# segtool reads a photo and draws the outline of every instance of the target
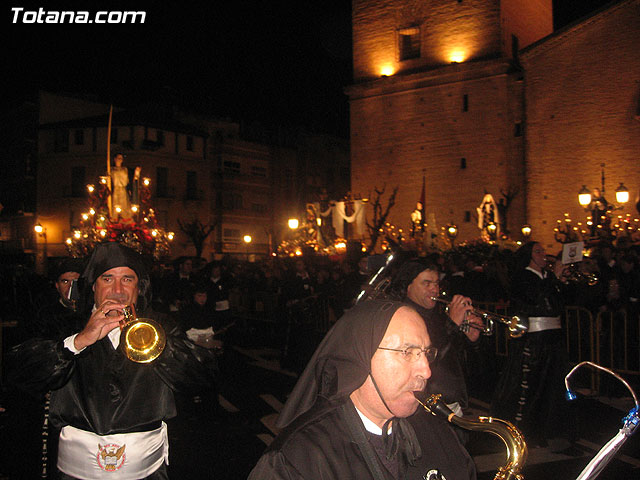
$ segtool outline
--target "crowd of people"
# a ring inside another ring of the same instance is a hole
[[[328,478],[360,478],[368,470],[370,478],[398,478],[406,472],[433,472],[428,478],[475,478],[475,469],[464,449],[467,433],[418,416],[414,391],[443,394],[444,403],[457,415],[463,416],[476,375],[487,363],[482,351],[481,320],[474,312],[474,304],[499,303],[528,320],[528,334],[510,341],[509,356],[494,368],[492,408],[496,416],[514,422],[537,447],[551,444],[565,453],[576,447],[570,412],[561,410],[562,378],[570,365],[562,339],[564,306],[581,306],[592,312],[623,312],[629,318],[637,318],[640,298],[640,248],[599,245],[578,266],[566,267],[558,256],[548,255],[540,243],[530,242],[515,251],[501,248],[454,250],[418,258],[404,253],[383,272],[388,281],[383,290],[367,283],[382,262],[380,257],[365,257],[337,262],[324,257],[271,259],[252,263],[227,258],[211,262],[183,256],[168,264],[152,263],[116,243],[101,245],[87,260],[67,259],[50,264],[48,280],[21,266],[3,276],[3,321],[13,325],[4,346],[15,345],[3,366],[8,382],[39,396],[38,409],[45,407],[61,444],[52,439],[42,468],[59,471],[60,478],[95,478],[96,472],[122,467],[123,446],[141,442],[145,449],[127,451],[129,478],[166,478],[166,420],[176,414],[172,391],[184,390],[195,403],[205,397],[215,413],[216,386],[224,376],[226,351],[237,340],[268,343],[280,350],[282,366],[300,375],[278,422],[283,431],[256,466],[251,478],[288,478],[294,470],[302,478],[315,478],[303,472],[325,471]],[[159,359],[147,365],[134,363],[117,354],[123,307],[134,304],[139,316],[157,317],[167,333],[167,347]],[[152,390],[158,403],[136,412]],[[356,450],[337,447],[336,439],[357,446]],[[97,465],[77,460],[97,457]],[[627,332],[636,340],[639,332]]]

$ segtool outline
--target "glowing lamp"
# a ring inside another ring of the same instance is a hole
[[[585,207],[591,203],[591,195],[590,191],[586,188],[586,185],[583,185],[581,190],[580,190],[578,194],[578,198],[579,204]]]
[[[175,236],[174,232],[168,232],[167,236],[168,240],[172,241],[173,240]]]
[[[624,183],[620,183],[620,184],[616,190],[616,201],[619,203],[623,204],[628,202],[629,200],[629,192],[627,188],[622,184]]]
[[[75,230],[73,234],[73,237],[76,239],[80,239],[82,235],[80,231],[81,230]]]
[[[89,193],[93,193],[95,189],[95,186],[92,184],[88,184],[87,187],[87,189]]]
[[[465,56],[464,52],[460,51],[456,51],[451,53],[449,58],[451,63],[460,63],[464,61],[465,57]]]
[[[531,234],[532,230],[530,226],[528,225],[523,225],[523,228],[522,226],[521,231],[523,235],[525,238],[529,238]]]
[[[69,236],[65,241],[65,242],[67,245],[71,245],[72,244],[72,240]]]
[[[251,243],[252,241],[252,237],[249,235],[244,235],[243,237],[243,241],[247,244]]]
[[[94,208],[90,208],[89,213],[89,214],[93,216],[93,214],[94,216],[96,212]]]
[[[100,233],[99,233],[101,237],[105,237],[107,232],[105,231],[107,230],[100,230]]]
[[[34,227],[34,231],[39,234],[42,234],[44,230],[44,227],[39,223],[37,223]]]
[[[154,237],[156,237],[158,234],[159,233],[157,229],[153,229],[151,232],[151,235]]]
[[[121,213],[122,210],[120,206],[115,206],[115,210],[117,213]]]
[[[288,221],[288,227],[293,230],[297,229],[299,227],[299,223],[298,219],[292,218],[291,217]]]
[[[143,183],[145,186],[149,186],[151,182],[150,178],[146,177],[143,178]]]
[[[82,215],[81,216],[84,221],[87,221],[89,217],[90,216],[86,213],[82,213]]]
[[[381,67],[380,72],[381,76],[390,76],[394,74],[395,72],[393,66],[389,65],[385,65]]]

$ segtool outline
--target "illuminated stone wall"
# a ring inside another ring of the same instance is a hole
[[[605,162],[606,198],[611,202],[615,201],[615,188],[623,181],[630,192],[630,202],[620,213],[638,216],[635,206],[640,184],[639,154],[640,150],[640,53],[640,0],[627,0],[565,31],[561,31],[541,44],[523,53],[521,57],[526,69],[527,140],[526,145],[528,188],[528,217],[535,234],[547,246],[559,247],[553,239],[554,222],[568,212],[574,221],[585,221],[585,213],[577,203],[577,194],[584,183],[590,188],[600,188],[600,164]]]
[[[386,184],[389,191],[396,185],[401,187],[390,220],[399,227],[408,228],[410,214],[420,196],[423,169],[426,177],[426,212],[434,215],[438,228],[453,220],[459,227],[461,240],[478,237],[476,210],[485,192],[491,193],[498,202],[501,190],[520,189],[510,208],[508,222],[510,229],[519,229],[524,220],[524,169],[522,75],[511,63],[512,35],[518,36],[517,44],[522,47],[552,32],[551,0],[489,0],[375,1],[353,0],[354,85],[349,88],[351,114],[352,191],[367,196],[374,188]],[[420,36],[420,57],[402,61],[399,35],[417,28]]]

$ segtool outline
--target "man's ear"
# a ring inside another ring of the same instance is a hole
[[[94,284],[92,286],[92,291],[95,292],[95,281]]]

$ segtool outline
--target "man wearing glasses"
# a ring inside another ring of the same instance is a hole
[[[407,261],[400,269],[392,281],[392,288],[395,295],[409,304],[421,315],[427,327],[433,345],[439,349],[440,353],[438,360],[433,369],[427,393],[441,393],[447,406],[459,416],[468,403],[468,397],[461,357],[465,349],[476,345],[480,335],[480,328],[461,328],[465,322],[482,328],[483,322],[474,314],[470,298],[460,295],[455,295],[449,299],[450,303],[445,314],[433,299],[440,297],[439,272],[435,265]],[[466,440],[467,434],[461,430],[457,430],[462,440]]]
[[[475,466],[447,422],[420,409],[414,393],[424,391],[431,375],[431,364],[438,356],[423,320],[413,309],[400,302],[373,300],[358,305],[347,312],[324,338],[293,390],[278,419],[277,425],[283,429],[261,458],[249,476],[249,480],[286,479],[430,479],[476,479]]]

